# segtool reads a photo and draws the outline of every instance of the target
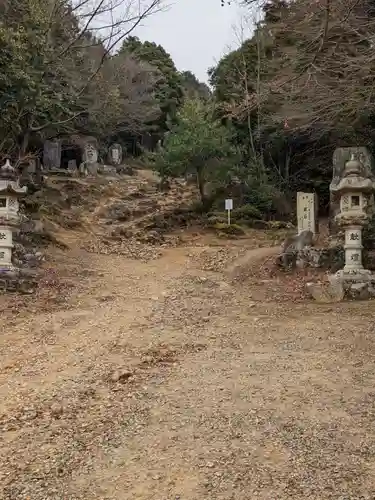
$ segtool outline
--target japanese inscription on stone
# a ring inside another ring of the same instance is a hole
[[[316,212],[317,208],[317,204],[316,195],[313,193],[307,193],[297,192],[297,213],[298,233],[299,233],[305,230],[309,230],[316,234],[317,228],[317,214]]]

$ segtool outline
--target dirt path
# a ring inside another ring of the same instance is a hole
[[[283,304],[260,301],[250,280],[236,282],[236,276],[245,266],[256,265],[275,250],[260,249],[243,253],[235,262],[229,261],[217,271],[201,264],[207,247],[166,249],[162,258],[146,264],[116,256],[85,255],[71,249],[87,261],[95,273],[72,300],[74,307],[68,310],[23,315],[0,327],[0,396],[1,400],[0,497],[6,500],[132,500],[375,499],[375,353],[372,303],[330,306]]]

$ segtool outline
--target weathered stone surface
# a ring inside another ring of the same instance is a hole
[[[334,151],[333,158],[333,175],[330,187],[330,218],[329,222],[331,235],[335,235],[339,230],[338,226],[335,220],[336,215],[340,212],[340,206],[339,199],[332,194],[332,190],[336,188],[342,178],[346,163],[349,161],[353,154],[356,156],[361,163],[363,167],[362,175],[370,179],[374,180],[375,168],[373,157],[367,147],[346,147],[344,148],[338,148]],[[374,202],[372,197],[370,197],[369,204],[369,210],[373,209]]]
[[[306,284],[306,290],[311,297],[316,301],[322,303],[332,303],[339,302],[343,300],[345,295],[345,291],[342,284],[339,280],[335,280],[328,283],[310,283],[312,282]]]
[[[111,145],[109,149],[108,155],[109,163],[113,166],[117,166],[121,164],[122,160],[123,150],[122,152],[122,147],[120,144],[114,143],[116,144]]]
[[[297,192],[297,222],[298,234],[305,230],[311,230],[315,235],[318,231],[318,220],[317,216],[318,204],[317,196],[315,193],[311,193]]]
[[[43,158],[43,164],[45,169],[60,168],[61,156],[61,142],[58,140],[51,141],[45,141],[44,145]]]
[[[115,175],[117,174],[117,170],[115,166],[107,165],[101,165],[98,170],[98,174],[99,173],[106,175]]]
[[[93,175],[97,174],[98,166],[98,152],[96,147],[93,143],[89,142],[85,145],[84,151],[84,155],[83,156],[85,165],[89,173]]]
[[[322,248],[308,247],[298,252],[298,258],[305,263],[304,267],[309,267],[326,269],[332,272],[342,268],[344,264],[344,249],[341,245],[329,248]]]
[[[370,292],[369,285],[368,283],[353,283],[347,290],[347,297],[352,299],[355,300],[368,300],[371,296]]]
[[[344,249],[342,245],[329,248],[318,248],[310,246],[298,251],[296,250],[287,252],[287,259],[283,259],[283,255],[279,255],[276,259],[276,264],[286,270],[290,270],[297,267],[300,268],[318,268],[330,270],[331,272],[335,272],[343,267],[344,263]],[[284,265],[285,261],[287,265]]]
[[[67,169],[71,174],[76,175],[78,173],[78,169],[76,160],[73,159],[68,161],[68,165]]]

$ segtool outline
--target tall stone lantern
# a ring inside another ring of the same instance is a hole
[[[336,273],[336,277],[339,278],[343,285],[347,288],[352,284],[359,283],[369,283],[373,276],[369,270],[364,269],[362,262],[362,230],[369,220],[368,208],[369,200],[375,189],[375,184],[373,180],[365,176],[363,166],[354,153],[351,158],[346,164],[341,179],[337,185],[331,189],[332,194],[339,199],[340,205],[340,210],[335,219],[337,223],[345,232],[345,242],[344,246],[345,254],[345,263],[344,268]]]
[[[13,236],[13,232],[18,228],[20,222],[19,211],[19,198],[25,195],[27,191],[27,187],[20,187],[16,169],[10,165],[9,159],[0,169],[0,271],[14,270],[12,262]]]

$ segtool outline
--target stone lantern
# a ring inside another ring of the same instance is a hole
[[[20,222],[19,211],[19,198],[25,195],[27,191],[27,187],[20,187],[16,169],[10,165],[9,159],[0,169],[0,271],[14,270],[12,262],[13,236],[13,231],[18,228]]]
[[[362,259],[362,229],[368,223],[369,217],[368,211],[369,199],[375,189],[375,184],[373,180],[365,176],[362,165],[353,153],[350,160],[346,164],[341,179],[335,188],[331,190],[333,195],[339,199],[340,206],[340,210],[335,219],[337,223],[345,232],[345,242],[344,246],[345,254],[345,263],[344,268],[336,273],[336,277],[340,279],[345,288],[350,288],[350,284],[369,283],[372,278],[371,272],[363,268]]]

